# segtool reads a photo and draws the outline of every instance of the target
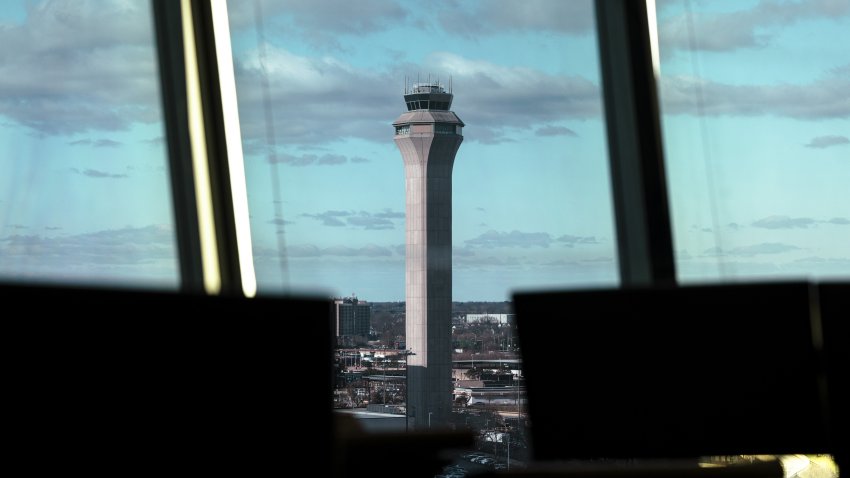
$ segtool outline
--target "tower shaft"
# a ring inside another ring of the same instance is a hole
[[[460,133],[463,124],[453,112],[421,109],[402,114],[393,124],[396,128],[395,142],[401,152],[405,166],[406,188],[406,341],[408,350],[413,353],[408,356],[408,417],[415,429],[443,426],[448,422],[452,402],[451,317],[452,289],[452,170],[455,156],[463,138]],[[442,101],[447,94],[441,92]]]

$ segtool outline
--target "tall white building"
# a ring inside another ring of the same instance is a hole
[[[438,84],[414,84],[404,95],[408,110],[394,121],[395,133],[394,140],[404,159],[406,182],[406,345],[412,355],[408,356],[408,416],[413,429],[442,426],[447,423],[452,403],[451,361],[452,227],[452,169],[456,153],[463,139],[462,132],[463,122],[450,110],[453,95]]]

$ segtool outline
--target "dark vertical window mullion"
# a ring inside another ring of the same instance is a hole
[[[239,295],[243,294],[236,232],[236,223],[233,204],[221,94],[216,46],[213,27],[212,10],[209,0],[193,0],[192,4],[201,91],[203,106],[209,169],[220,271],[222,283],[222,293]]]
[[[676,278],[664,163],[657,89],[653,67],[646,2],[637,0],[596,0],[596,19],[607,128],[621,280],[623,286],[642,286],[675,283]]]
[[[204,291],[200,236],[189,132],[184,51],[181,6],[179,1],[169,0],[152,0],[156,36],[165,134],[168,153],[176,239],[182,291],[199,293]]]
[[[154,14],[156,24],[166,135],[168,146],[182,287],[185,291],[213,293],[205,285],[203,238],[199,223],[200,206],[198,200],[191,139],[190,114],[187,99],[190,93],[187,76],[181,3],[173,0],[153,0]],[[243,295],[242,273],[237,242],[236,223],[228,158],[212,9],[209,0],[190,0],[195,51],[206,155],[205,160],[209,178],[210,198],[216,248],[215,274],[220,280],[220,294]]]

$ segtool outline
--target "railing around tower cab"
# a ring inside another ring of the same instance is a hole
[[[417,134],[455,135],[462,135],[462,126],[457,124],[436,123],[434,124],[414,124],[411,129],[411,125],[399,125],[395,126],[395,136],[407,136],[412,133]]]

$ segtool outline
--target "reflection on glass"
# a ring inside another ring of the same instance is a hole
[[[847,185],[850,174],[850,102],[846,93],[850,85],[850,68],[846,46],[850,40],[850,6],[845,2],[695,2],[684,0],[659,3],[658,20],[661,60],[660,92],[678,273],[682,282],[740,278],[837,277],[850,275],[850,213]]]
[[[96,1],[6,1],[0,14],[0,211],[0,280],[54,281],[176,288],[178,281],[157,72],[150,8],[146,2]]]
[[[414,3],[376,3],[368,8],[343,2],[319,3],[313,7],[293,7],[284,2],[262,2],[230,2],[229,7],[259,283],[267,291],[319,289],[334,295],[356,294],[372,300],[404,300],[405,189],[402,159],[394,144],[391,122],[407,109],[403,96],[405,83],[439,83],[454,92],[452,108],[467,125],[453,171],[454,300],[505,300],[514,288],[618,283],[604,129],[601,114],[597,53],[591,2],[538,2],[527,9],[510,2],[500,9],[486,2],[465,3],[452,9],[421,9]]]
[[[424,427],[441,415],[433,410],[406,411],[407,383],[398,381],[426,352],[412,349],[405,320],[408,316],[405,265],[413,249],[407,246],[405,167],[393,137],[425,135],[464,135],[451,172],[451,223],[451,253],[451,318],[454,334],[438,345],[448,348],[453,360],[453,424],[481,430],[480,442],[489,459],[527,456],[520,424],[526,420],[511,312],[510,293],[517,288],[580,287],[617,284],[617,265],[592,2],[539,2],[479,1],[424,8],[417,2],[319,2],[302,6],[280,1],[229,3],[259,292],[318,290],[338,298],[338,308],[371,305],[369,333],[339,334],[337,405],[363,411],[369,406],[399,414]],[[466,128],[437,116],[432,123],[391,124],[403,114],[444,115],[447,109],[458,114]],[[403,96],[418,88],[430,88],[429,94]],[[442,89],[454,98],[434,97]]]

